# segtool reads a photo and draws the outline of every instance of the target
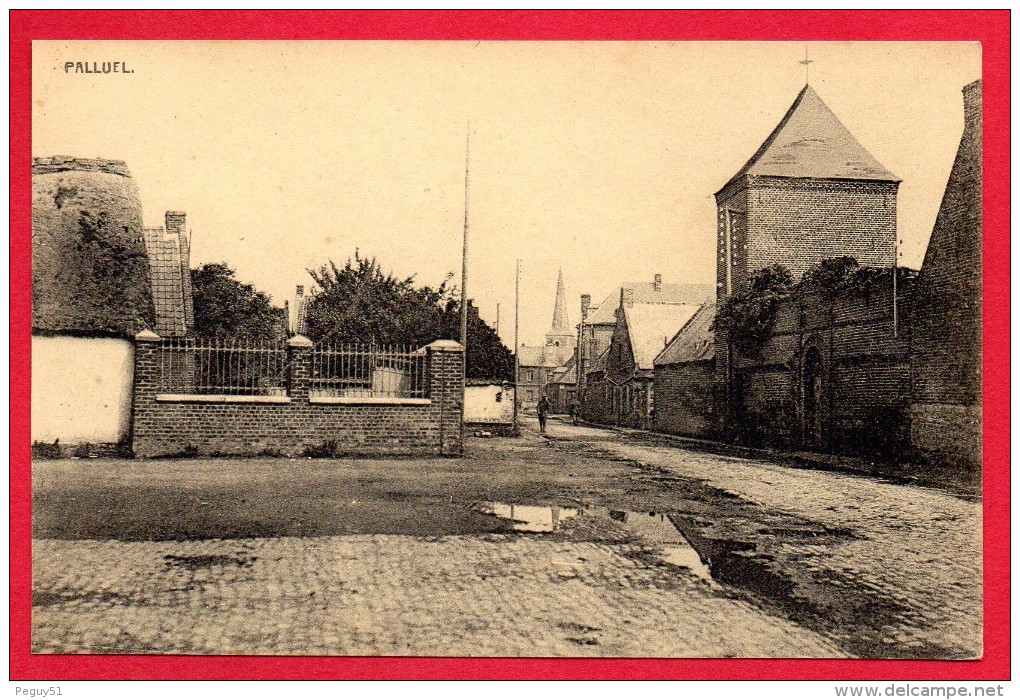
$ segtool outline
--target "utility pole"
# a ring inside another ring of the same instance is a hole
[[[500,318],[500,303],[497,302],[496,308],[496,312],[495,331],[497,335],[499,334]]]
[[[467,285],[468,263],[468,243],[469,223],[468,212],[470,133],[470,123],[469,121],[466,141],[464,195],[463,241],[462,260],[461,305],[461,322],[460,343],[464,347],[465,359],[464,365],[466,372],[468,316]]]
[[[519,371],[520,367],[519,360],[519,300],[520,278],[520,260],[519,257],[516,261],[515,288],[515,315],[514,338],[514,395],[513,418],[514,429],[516,433],[518,425],[518,407],[520,399],[519,392]]]

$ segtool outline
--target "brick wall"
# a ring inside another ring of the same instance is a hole
[[[452,341],[438,341],[428,346],[428,399],[366,399],[359,402],[338,403],[308,398],[312,343],[297,335],[289,344],[289,388],[287,397],[205,397],[160,395],[159,336],[144,332],[136,338],[132,427],[132,447],[136,458],[181,454],[255,455],[260,454],[299,455],[328,448],[332,453],[358,455],[462,455],[463,446],[463,347]]]
[[[660,366],[656,366],[654,384],[655,390],[654,429],[662,432],[695,437],[710,437],[716,435],[718,424],[717,408],[715,402],[714,361],[706,361]]]
[[[977,81],[964,88],[964,131],[918,280],[913,306],[914,342],[911,370],[913,375],[912,442],[917,451],[948,461],[975,467],[981,462],[982,302],[982,186],[981,83]]]
[[[806,292],[781,304],[772,336],[763,348],[761,359],[735,356],[731,419],[744,442],[790,447],[806,447],[844,453],[894,455],[903,453],[908,448],[910,419],[910,327],[902,300],[911,293],[905,275],[901,273],[899,321],[897,332],[893,334],[891,277],[887,273],[858,293],[831,296],[821,292]],[[815,352],[820,361],[821,391],[816,406],[821,428],[813,434],[807,422],[805,362],[809,352]],[[724,356],[717,341],[717,361]]]

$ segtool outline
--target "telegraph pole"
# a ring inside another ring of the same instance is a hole
[[[519,371],[520,367],[519,360],[519,299],[520,277],[520,259],[516,259],[516,264],[515,287],[515,315],[514,338],[514,396],[513,417],[514,429],[516,433],[518,423],[519,387]]]
[[[464,347],[465,359],[465,370],[466,372],[468,316],[467,285],[468,263],[468,237],[469,229],[468,206],[470,133],[470,123],[469,121],[466,145],[464,191],[463,244],[462,257],[461,307],[460,343]]]

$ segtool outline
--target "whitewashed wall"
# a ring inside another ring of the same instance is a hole
[[[115,443],[127,437],[130,425],[132,381],[133,375],[133,345],[129,341],[116,339],[32,336],[32,418],[31,433],[33,441],[52,443],[57,439],[66,446],[84,443]]]
[[[471,386],[465,387],[465,410],[464,419],[466,423],[499,423],[512,424],[513,418],[514,388],[509,386],[505,387],[499,384]],[[501,394],[502,400],[496,400]]]

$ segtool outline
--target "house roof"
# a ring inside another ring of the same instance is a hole
[[[162,337],[182,337],[194,332],[194,319],[190,271],[190,252],[186,235],[168,231],[162,227],[147,228],[143,231],[149,261],[152,295],[156,318],[154,331]]]
[[[727,183],[721,191],[745,175],[758,175],[797,178],[846,179],[894,182],[901,181],[877,161],[855,138],[810,86],[806,85],[773,131],[751,158]]]
[[[610,348],[607,347],[601,354],[585,367],[585,373],[589,374],[597,372],[604,372],[606,369],[608,361],[608,357]]]
[[[553,369],[565,365],[574,352],[574,348],[570,346],[552,346],[548,345],[542,346],[526,346],[522,345],[519,349],[518,357],[520,366],[525,367],[543,367]]]
[[[657,291],[653,282],[642,282],[622,285],[614,289],[597,308],[586,322],[587,325],[613,325],[616,321],[615,313],[620,304],[622,290],[627,290],[631,301],[636,304],[688,304],[696,306],[715,298],[715,287],[710,284],[689,284],[661,283]]]
[[[497,386],[501,387],[508,386],[513,386],[513,382],[500,379],[470,378],[465,378],[465,386]]]
[[[716,303],[706,303],[694,314],[653,361],[655,366],[685,363],[714,359],[715,354],[714,335],[712,324],[715,318]]]
[[[637,370],[653,370],[653,362],[669,341],[698,310],[699,306],[692,304],[673,304],[637,303],[624,307],[631,346]]]
[[[143,239],[141,202],[137,186],[124,161],[57,156],[32,159],[32,327],[34,332],[89,336],[93,335],[129,337],[154,325],[154,314],[149,279],[149,268]]]
[[[577,359],[575,352],[565,365],[556,369],[550,378],[550,383],[565,384],[576,384],[577,380]]]

